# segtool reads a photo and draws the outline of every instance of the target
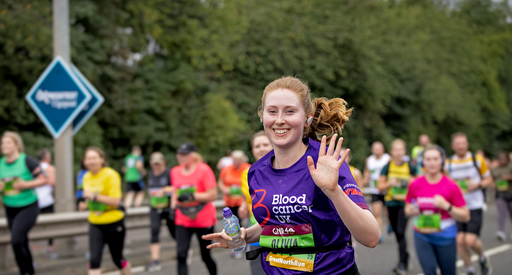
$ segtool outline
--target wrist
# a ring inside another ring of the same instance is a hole
[[[450,212],[452,210],[453,206],[454,205],[450,204],[449,205],[446,209],[447,212]]]
[[[337,186],[333,189],[321,189],[324,194],[330,199],[334,197],[336,197],[340,195],[340,191],[342,193],[344,193],[340,186],[339,185],[335,185]]]
[[[97,201],[98,195],[100,194],[96,193],[93,193],[92,200],[93,201]]]

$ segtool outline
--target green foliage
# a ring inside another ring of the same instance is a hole
[[[74,138],[76,165],[88,145],[105,148],[112,166],[118,170],[132,145],[140,144],[147,160],[151,151],[162,150],[171,165],[177,164],[173,153],[181,143],[189,140],[196,143],[209,164],[215,164],[228,148],[249,150],[248,138],[261,127],[256,111],[261,102],[261,94],[266,84],[283,75],[294,75],[308,82],[315,96],[343,97],[355,110],[343,133],[347,146],[352,149],[354,165],[361,167],[373,141],[382,140],[386,146],[396,137],[404,138],[411,149],[420,133],[426,133],[445,148],[449,148],[450,136],[455,131],[468,132],[473,150],[483,148],[487,153],[494,154],[501,149],[511,150],[512,63],[510,9],[506,4],[485,0],[459,1],[456,7],[447,6],[450,1],[299,0],[295,1],[213,0],[192,1],[70,0],[72,61],[105,97],[105,103]],[[52,148],[52,138],[24,99],[30,87],[52,59],[52,26],[51,1],[8,1],[0,9],[0,129],[21,132],[30,154],[42,147]]]

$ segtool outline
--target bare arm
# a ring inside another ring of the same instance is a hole
[[[467,207],[467,206],[458,207],[454,206],[450,203],[443,197],[440,195],[435,195],[434,198],[434,206],[440,209],[442,209],[449,212],[450,216],[456,220],[460,222],[464,222],[465,223],[469,222],[470,218],[470,213]],[[452,210],[448,211],[450,207],[451,205],[451,209]]]
[[[336,209],[338,214],[353,236],[359,243],[372,248],[378,244],[380,237],[380,232],[378,224],[373,215],[370,211],[363,209],[354,203],[343,191],[338,184],[336,190],[322,190],[331,200]]]
[[[420,214],[420,212],[418,208],[412,204],[410,203],[406,203],[405,206],[404,211],[407,216],[410,217],[416,216]]]
[[[96,201],[102,203],[112,206],[117,207],[119,206],[121,202],[121,198],[115,198],[105,195],[98,194],[96,198]],[[83,198],[87,200],[92,201],[94,200],[94,193],[90,191],[86,190],[84,190],[83,193]]]
[[[207,203],[213,201],[217,198],[217,188],[213,187],[204,192],[200,193],[194,193],[194,200],[202,203]]]
[[[388,190],[392,185],[391,181],[388,181],[388,177],[383,175],[382,174],[379,178],[379,180],[377,182],[377,187],[381,193],[382,192]]]
[[[15,189],[20,190],[30,189],[44,185],[48,183],[48,178],[44,173],[40,173],[38,176],[33,179],[29,181],[24,181],[20,179],[15,183],[14,182],[13,186]]]
[[[365,164],[363,172],[363,181],[364,185],[369,185],[370,183],[370,172],[367,165],[368,165],[368,158],[366,158],[365,163]]]
[[[220,190],[223,194],[229,194],[229,190],[224,183],[224,181],[223,180],[219,178],[218,182],[218,186]]]
[[[56,174],[55,167],[50,165],[50,166],[47,167],[46,171],[48,178],[48,182],[51,186],[55,186],[56,180]]]

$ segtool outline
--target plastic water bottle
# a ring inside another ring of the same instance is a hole
[[[246,240],[241,238],[241,234],[239,222],[238,218],[233,214],[230,208],[226,207],[223,210],[223,215],[224,217],[222,222],[224,230],[225,230],[227,235],[229,235],[232,239],[232,241],[228,241],[228,246],[234,253],[238,253],[243,251],[246,247]]]

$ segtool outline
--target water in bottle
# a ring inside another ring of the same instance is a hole
[[[241,239],[241,234],[239,222],[238,218],[233,214],[230,208],[226,207],[223,210],[223,214],[224,218],[222,223],[227,235],[229,235],[232,239],[232,241],[228,241],[228,245],[231,250],[235,253],[241,252],[246,249],[246,244],[245,239]]]

